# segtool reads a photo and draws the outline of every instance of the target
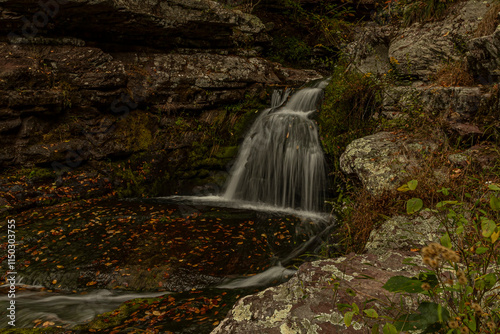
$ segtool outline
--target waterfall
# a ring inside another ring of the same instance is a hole
[[[227,199],[264,203],[285,208],[292,208],[310,211],[317,211],[321,209],[326,185],[326,173],[324,155],[320,144],[316,122],[310,118],[316,111],[323,98],[323,89],[327,86],[327,81],[322,81],[311,87],[304,88],[293,94],[287,102],[290,91],[286,90],[281,93],[275,91],[272,97],[271,108],[264,110],[255,122],[246,136],[242,144],[236,161],[231,171],[223,197]]]

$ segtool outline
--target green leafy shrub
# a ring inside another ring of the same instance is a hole
[[[421,250],[422,261],[427,268],[416,277],[394,276],[386,282],[383,288],[390,292],[401,293],[418,304],[417,310],[410,310],[392,305],[399,313],[392,317],[385,317],[384,333],[397,333],[417,330],[427,333],[461,334],[468,333],[497,333],[500,322],[500,295],[498,291],[500,287],[500,185],[491,183],[475,194],[466,193],[453,196],[449,188],[443,188],[437,191],[449,199],[438,202],[433,209],[424,209],[438,217],[445,232],[438,243],[432,243]],[[413,197],[406,205],[409,215],[422,210],[422,205],[415,206],[415,200],[421,200]],[[398,189],[405,192],[415,190],[418,183],[414,179]],[[345,324],[350,324],[353,314],[347,311],[344,316]]]
[[[279,37],[275,38],[273,43],[276,51],[271,57],[273,61],[289,63],[301,63],[306,61],[311,55],[312,50],[307,43],[295,37],[286,37]]]

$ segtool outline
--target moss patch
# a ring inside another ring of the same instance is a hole
[[[325,152],[330,162],[333,173],[340,174],[340,168],[338,163],[340,156],[345,150],[348,144],[354,140],[372,133],[374,128],[374,122],[371,116],[380,109],[382,88],[371,77],[364,74],[353,71],[347,71],[344,66],[338,66],[333,74],[330,82],[325,91],[325,100],[319,116],[319,125],[321,141]]]
[[[136,151],[147,150],[153,143],[152,127],[153,129],[151,115],[145,112],[135,111],[137,112],[132,113],[125,118],[117,122],[115,136],[127,151],[138,152]]]

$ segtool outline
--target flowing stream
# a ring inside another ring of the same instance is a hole
[[[19,216],[18,228],[23,231],[23,243],[18,246],[18,255],[26,264],[19,274],[28,288],[20,288],[17,294],[17,327],[49,327],[55,324],[67,328],[90,321],[98,314],[116,309],[122,302],[135,298],[149,298],[163,295],[176,296],[169,291],[180,291],[186,293],[195,289],[236,290],[245,289],[249,293],[287,280],[295,271],[289,267],[300,262],[299,257],[306,251],[313,252],[322,244],[322,239],[332,227],[322,209],[326,186],[326,168],[316,123],[312,118],[322,100],[327,81],[322,81],[291,94],[289,90],[273,92],[271,108],[263,110],[245,137],[222,194],[202,197],[182,196],[144,200],[138,199],[111,202],[101,201],[79,207],[77,203],[27,211]],[[162,291],[135,293],[127,290],[128,284],[135,284],[135,289]],[[0,327],[7,327],[6,311],[0,310]],[[8,302],[6,294],[1,294],[0,301],[2,305]],[[207,328],[211,328],[213,321],[209,321]],[[113,290],[117,286],[126,288]],[[46,287],[33,287],[38,284]]]
[[[17,293],[16,302],[17,306],[16,319],[16,327],[31,327],[34,325],[44,325],[48,326],[65,324],[67,326],[72,326],[90,321],[99,314],[112,310],[116,308],[125,301],[137,298],[151,298],[160,296],[165,294],[165,292],[160,292],[138,293],[123,291],[101,290],[96,290],[88,293],[76,294],[71,294],[57,293],[45,291],[39,287],[33,286],[24,291]],[[0,294],[0,305],[8,305],[9,301],[7,294]],[[3,315],[0,319],[0,327],[9,327],[7,323],[10,319]],[[24,287],[18,286],[18,290]]]

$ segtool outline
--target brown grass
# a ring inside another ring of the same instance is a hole
[[[456,61],[444,64],[436,73],[433,78],[434,82],[441,86],[447,87],[456,86],[470,86],[474,84],[474,80],[465,61]]]
[[[456,151],[448,146],[440,149],[421,160],[420,168],[410,171],[407,179],[401,185],[413,179],[418,180],[418,187],[413,191],[402,192],[395,190],[379,196],[373,196],[361,186],[356,186],[350,193],[353,203],[349,214],[343,220],[339,233],[342,240],[342,248],[346,254],[352,252],[359,253],[363,251],[371,232],[390,217],[397,215],[407,216],[405,204],[411,198],[421,198],[424,203],[424,208],[434,208],[437,203],[444,200],[456,199],[462,202],[469,202],[478,198],[479,194],[486,190],[488,182],[500,182],[500,173],[494,171],[488,172],[484,170],[482,165],[472,157],[470,162],[461,166],[454,165],[448,160],[448,156]],[[450,188],[450,195],[446,196],[438,190],[444,188]],[[442,174],[448,176],[444,178],[435,176],[435,170],[440,170]],[[466,193],[472,194],[472,199],[467,198]]]
[[[478,25],[477,29],[474,35],[475,38],[489,35],[493,33],[496,29],[500,21],[498,14],[500,13],[500,3],[492,4],[490,9],[485,15],[482,21]]]
[[[342,248],[346,254],[353,252],[358,253],[362,253],[372,230],[374,229],[384,221],[384,216],[389,216],[397,213],[394,197],[386,194],[379,197],[372,196],[365,188],[358,188],[353,191],[353,199],[354,203],[350,215],[344,218],[339,233],[341,237]]]

